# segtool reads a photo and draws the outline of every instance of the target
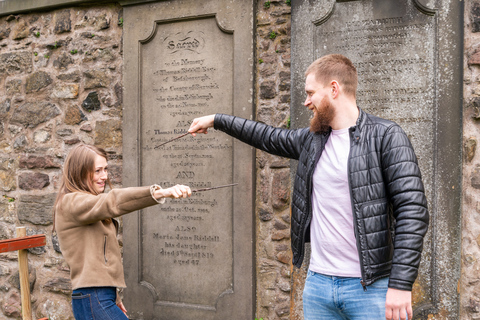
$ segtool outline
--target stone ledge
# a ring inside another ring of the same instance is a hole
[[[85,3],[96,3],[96,4],[112,2],[118,2],[113,0],[24,0],[20,1],[16,0],[5,0],[0,2],[0,17],[12,14],[27,13],[27,12],[43,10],[50,10],[62,7],[72,6],[79,5]]]

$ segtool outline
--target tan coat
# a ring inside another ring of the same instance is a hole
[[[114,218],[158,203],[152,196],[150,187],[135,187],[131,188],[115,189],[99,195],[81,192],[67,193],[56,206],[55,223],[59,242],[62,253],[70,268],[70,273],[73,289],[88,287],[110,286],[115,287],[125,287],[123,268],[120,250],[116,236],[116,228],[114,223],[102,221],[109,218]]]

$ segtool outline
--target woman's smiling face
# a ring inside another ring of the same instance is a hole
[[[96,155],[95,162],[94,174],[93,179],[93,188],[94,186],[96,192],[99,194],[103,192],[105,188],[105,184],[108,177],[108,170],[107,172],[108,167],[107,160],[103,157],[99,155]]]

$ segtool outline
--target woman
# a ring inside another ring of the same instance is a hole
[[[117,189],[104,193],[106,182],[111,186],[108,176],[107,154],[103,149],[87,145],[78,145],[71,150],[64,163],[62,183],[54,207],[54,231],[56,229],[62,253],[70,268],[70,273],[73,290],[72,297],[73,312],[76,319],[127,319],[126,310],[122,303],[117,297],[116,288],[124,288],[125,284],[120,250],[116,237],[118,222],[113,218],[159,203],[164,203],[166,198],[177,198],[191,196],[191,191],[188,186],[178,185],[170,188],[164,189],[157,185]]]

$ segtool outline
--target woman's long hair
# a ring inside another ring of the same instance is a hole
[[[98,193],[95,189],[93,183],[93,179],[95,171],[95,159],[98,154],[108,160],[107,152],[101,148],[89,145],[81,144],[73,148],[66,157],[63,167],[61,185],[54,204],[53,223],[53,230],[55,230],[55,216],[56,206],[65,194],[73,192],[84,192],[98,195]],[[109,179],[108,176],[106,181],[110,188],[113,188]]]

